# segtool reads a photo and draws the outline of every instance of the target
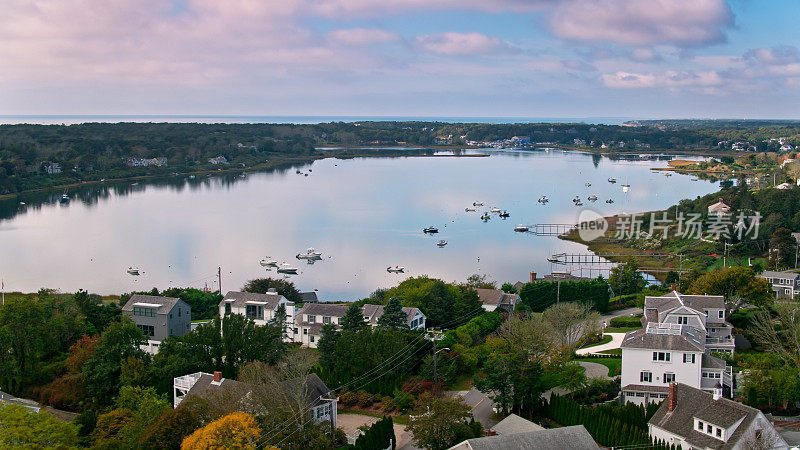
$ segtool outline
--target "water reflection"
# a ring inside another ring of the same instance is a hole
[[[223,267],[223,290],[236,289],[253,276],[279,276],[258,264],[267,255],[298,268],[299,274],[290,278],[303,290],[318,289],[322,300],[351,299],[366,296],[376,288],[390,286],[409,276],[427,274],[449,280],[462,280],[472,273],[482,273],[500,281],[526,280],[530,271],[549,273],[551,268],[545,258],[554,252],[584,252],[583,247],[556,239],[513,232],[515,224],[574,223],[579,211],[570,200],[577,195],[603,215],[663,208],[678,200],[715,191],[717,185],[678,175],[667,177],[649,170],[668,156],[611,158],[575,152],[489,151],[490,157],[421,157],[324,159],[305,166],[288,166],[260,173],[234,173],[168,177],[146,181],[93,184],[69,189],[70,204],[59,204],[62,192],[34,193],[0,203],[0,245],[6,258],[0,259],[0,270],[7,289],[29,291],[45,287],[110,293],[188,285],[215,288],[216,268]],[[323,252],[322,259],[308,265],[294,256],[312,246]],[[502,220],[495,214],[485,223],[479,217],[494,207],[509,211],[510,219]],[[439,235],[425,236],[421,229],[429,224],[439,227]],[[141,268],[143,274],[135,278],[124,271],[133,265]],[[403,274],[388,273],[385,268],[398,265],[407,268]],[[485,203],[472,213],[464,210],[478,200]],[[551,200],[545,207],[536,201],[544,194]],[[622,194],[620,184],[631,184],[630,192]],[[435,246],[440,238],[449,241],[445,248]],[[595,204],[585,200],[590,194],[599,197]],[[609,177],[619,178],[619,185],[607,183]]]

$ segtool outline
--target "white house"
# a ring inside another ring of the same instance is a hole
[[[311,348],[316,348],[320,338],[323,325],[332,323],[338,327],[350,306],[345,304],[313,303],[304,305],[297,313],[292,331],[293,340]],[[425,329],[426,317],[419,309],[403,307],[407,317],[406,322],[410,329]],[[383,305],[363,305],[362,310],[363,318],[370,326],[377,326],[377,321],[383,313]]]
[[[784,298],[793,299],[796,295],[800,294],[800,274],[792,272],[764,271],[758,275],[759,277],[767,280],[771,285],[776,298]]]
[[[709,206],[708,209],[708,216],[721,216],[729,213],[731,208],[723,202],[721,197],[718,202]]]
[[[295,304],[276,292],[274,289],[270,289],[266,294],[241,292],[231,291],[227,293],[219,305],[219,313],[220,317],[230,314],[239,314],[254,320],[255,324],[261,326],[268,324],[274,319],[279,306],[283,304],[286,312],[286,332],[289,341],[292,341],[292,335],[295,312]]]
[[[713,351],[733,354],[734,348],[731,325],[725,321],[724,299],[720,296],[687,296],[673,292],[661,297],[646,297],[643,321],[645,328],[627,333],[622,342],[622,366],[621,387],[623,401],[636,403],[659,402],[667,397],[667,386],[674,381],[707,391],[732,386],[732,369],[721,359],[711,355]]]
[[[720,391],[709,393],[681,383],[671,383],[668,388],[667,401],[663,402],[648,423],[650,437],[655,441],[659,440],[683,449],[789,449],[786,441],[777,433],[772,425],[762,412],[757,409],[723,398]]]

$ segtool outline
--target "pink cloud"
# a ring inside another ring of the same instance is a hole
[[[419,36],[414,41],[415,46],[425,51],[433,53],[448,55],[478,55],[503,52],[508,50],[508,47],[497,38],[488,36],[480,33],[468,33],[446,32],[442,33]]]
[[[390,31],[379,29],[352,28],[350,29],[339,29],[329,32],[327,36],[332,42],[354,45],[363,45],[381,43],[389,43],[398,41],[400,38],[398,34]]]
[[[723,85],[724,81],[717,71],[689,72],[667,71],[662,73],[645,73],[617,72],[613,74],[602,74],[602,80],[605,85],[612,88],[621,88],[625,89],[636,88],[656,88],[665,87],[669,88],[684,87],[710,87]]]
[[[724,41],[725,37],[724,31],[733,25],[733,15],[728,5],[722,0],[568,0],[560,3],[549,16],[550,26],[556,35],[565,38],[588,41],[604,41],[627,45],[671,44],[679,46],[695,46]]]

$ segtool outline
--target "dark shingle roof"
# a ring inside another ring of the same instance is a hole
[[[514,434],[509,434],[470,439],[454,447],[459,449],[486,450],[551,449],[594,450],[600,449],[586,429],[581,425],[548,429]]]
[[[759,410],[724,398],[715,400],[711,394],[678,382],[676,386],[677,401],[676,406],[672,412],[668,411],[668,402],[664,401],[648,423],[684,438],[691,444],[701,448],[722,449],[729,449],[736,445],[749,425],[757,417]],[[696,416],[709,423],[722,427],[728,427],[743,419],[726,442],[715,438],[694,429],[694,420]]]
[[[240,400],[252,390],[251,385],[234,380],[223,378],[219,384],[213,383],[213,375],[205,373],[203,373],[188,392],[187,397],[191,395],[203,396],[218,389],[225,389]],[[315,374],[306,375],[306,388],[305,392],[307,407],[317,406],[323,401],[319,399],[326,397],[330,391],[323,381]],[[300,378],[281,382],[288,389],[292,385],[299,382]]]
[[[800,275],[800,274],[792,272],[788,272],[780,271],[779,272],[773,271],[768,271],[764,270],[759,276],[762,278],[770,278],[793,279],[797,279]]]
[[[723,360],[714,356],[703,353],[702,358],[702,368],[725,369],[727,363]]]
[[[622,391],[646,392],[655,393],[660,393],[664,394],[668,393],[668,388],[665,386],[640,385],[638,384],[630,384],[621,388]]]
[[[538,425],[515,414],[511,414],[505,418],[490,429],[499,435],[504,435],[515,434],[533,431],[543,430],[544,428]]]
[[[124,306],[123,305],[122,311],[132,311],[135,303],[156,304],[161,306],[156,310],[160,314],[167,314],[178,302],[182,302],[180,299],[176,298],[157,296],[134,294]],[[186,305],[187,309],[188,305]]]
[[[478,289],[475,289],[479,297],[479,300],[485,305],[492,305],[496,306],[502,304],[514,305],[518,300],[518,294],[509,294],[497,289]]]
[[[673,334],[659,334],[647,333],[645,329],[641,329],[628,332],[623,339],[621,344],[621,348],[631,348],[661,350],[690,351],[704,351],[705,333],[693,327],[683,326],[681,335]]]
[[[658,321],[664,314],[682,305],[701,312],[705,309],[725,309],[724,301],[724,297],[720,296],[694,295],[685,295],[673,291],[661,297],[645,297],[645,315],[650,322]]]
[[[377,324],[379,318],[383,315],[384,307],[383,305],[379,305],[365,304],[362,308],[363,316],[367,317],[368,322],[373,325]],[[402,307],[402,311],[406,314],[406,325],[410,325],[415,315],[420,311],[418,308]]]
[[[309,291],[311,292],[301,292],[300,295],[301,301],[305,303],[317,303],[318,301],[317,293],[313,291]]]
[[[222,306],[227,302],[232,302],[233,305],[237,307],[244,307],[249,302],[254,302],[265,303],[264,308],[274,310],[283,297],[276,293],[267,293],[265,294],[231,291],[226,294],[221,303]]]

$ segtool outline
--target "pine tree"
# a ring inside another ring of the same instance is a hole
[[[407,318],[406,314],[402,311],[402,306],[399,299],[396,297],[392,297],[385,306],[383,313],[378,320],[378,324],[381,326],[393,328],[408,328],[406,322]]]
[[[340,326],[343,331],[358,331],[363,328],[368,324],[364,321],[362,309],[354,304],[348,308],[345,315],[342,319]]]

